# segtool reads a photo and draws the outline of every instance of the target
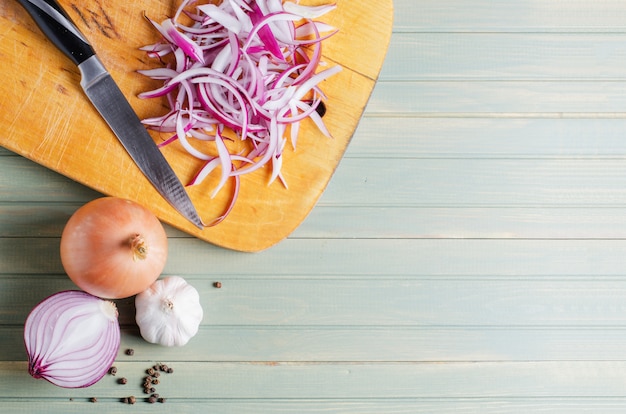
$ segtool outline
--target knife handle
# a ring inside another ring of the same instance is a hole
[[[75,63],[77,66],[95,54],[93,49],[87,40],[73,22],[62,7],[54,0],[18,0],[21,5],[25,8],[46,36],[51,40],[53,44]]]

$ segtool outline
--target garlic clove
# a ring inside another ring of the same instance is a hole
[[[170,276],[158,280],[145,291],[137,295],[135,300],[136,310],[136,321],[140,329],[141,336],[148,342],[167,346],[183,346],[198,332],[203,316],[203,312],[198,291],[181,277],[177,276]]]

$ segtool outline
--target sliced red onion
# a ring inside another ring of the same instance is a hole
[[[183,0],[173,17],[160,23],[148,19],[163,37],[160,43],[143,47],[149,56],[168,62],[166,67],[141,71],[143,75],[164,82],[158,89],[138,94],[143,98],[167,98],[170,107],[166,115],[142,120],[147,128],[170,134],[160,146],[178,141],[190,155],[204,161],[204,165],[187,185],[198,185],[217,168],[221,166],[221,176],[210,196],[214,198],[230,177],[239,188],[239,177],[267,166],[271,171],[269,184],[278,179],[287,187],[281,172],[287,133],[294,150],[301,122],[309,118],[324,136],[332,137],[317,110],[325,97],[318,85],[341,70],[339,65],[320,71],[322,41],[333,35],[336,29],[315,19],[336,8],[335,4],[307,6],[280,0],[225,0],[219,3],[196,5],[194,13],[187,9],[196,0]],[[249,143],[246,150],[230,154],[223,142],[238,140]],[[192,20],[190,26],[178,22],[182,15]],[[234,191],[232,200],[225,214],[232,209],[238,191]],[[215,222],[225,219],[223,214]]]
[[[108,371],[116,358],[120,343],[120,330],[116,305],[112,301],[107,301],[78,290],[70,290],[57,293],[47,298],[36,306],[27,317],[24,330],[24,340],[28,356],[28,369],[31,376],[45,379],[55,385],[66,388],[79,388],[91,386],[100,380]]]
[[[300,16],[304,18],[314,19],[322,16],[323,15],[336,8],[335,4],[322,5],[318,6],[303,6],[296,3],[287,1],[283,5],[284,9],[289,12]]]

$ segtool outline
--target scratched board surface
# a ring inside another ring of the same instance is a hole
[[[216,226],[200,230],[187,221],[162,199],[141,173],[80,90],[78,69],[47,41],[25,11],[11,1],[5,0],[0,5],[3,39],[0,54],[13,63],[2,67],[4,81],[0,87],[3,111],[0,115],[0,145],[105,194],[132,199],[151,208],[161,220],[202,239],[227,248],[244,251],[259,251],[274,245],[292,232],[310,212],[324,190],[342,157],[360,119],[381,68],[391,33],[392,1],[379,2],[375,9],[356,1],[342,1],[323,20],[340,31],[325,42],[322,50],[324,67],[341,66],[344,70],[322,83],[321,87],[327,97],[324,121],[333,136],[326,139],[310,120],[303,122],[296,149],[288,145],[283,155],[282,173],[287,186],[278,181],[268,186],[271,173],[269,166],[243,177],[235,206],[225,221]],[[158,87],[158,83],[139,74],[136,70],[158,67],[157,63],[138,48],[157,41],[160,37],[144,17],[144,13],[158,22],[174,13],[176,5],[167,1],[139,1],[123,3],[102,0],[84,3],[61,0],[61,4],[87,37],[141,119],[167,113],[164,100],[139,100],[137,94]],[[210,223],[225,212],[235,191],[234,180],[230,180],[214,199],[211,195],[220,178],[219,169],[200,185],[188,187],[188,191],[204,222]],[[188,155],[182,145],[175,143],[164,147],[163,153],[183,183],[189,183],[205,162]],[[376,45],[375,53],[364,56],[359,52],[361,46]],[[235,138],[230,145],[230,152],[239,152],[242,144]],[[155,143],[170,138],[154,132]],[[210,147],[205,151],[216,154],[216,148]]]

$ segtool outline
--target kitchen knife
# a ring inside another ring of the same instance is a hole
[[[60,5],[54,0],[17,0],[25,8],[51,42],[77,65],[81,74],[81,85],[85,93],[113,131],[139,168],[161,195],[165,199],[180,213],[199,228],[204,228],[203,223],[183,186],[128,102],[106,69],[100,61],[88,41],[72,21]]]

